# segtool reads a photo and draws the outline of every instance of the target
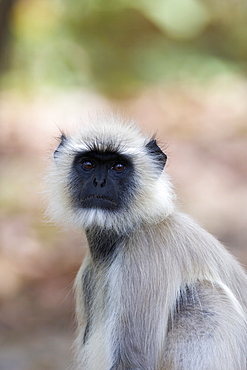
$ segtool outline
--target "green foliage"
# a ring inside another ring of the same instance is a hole
[[[233,4],[232,0],[219,1],[181,0],[138,0],[134,2],[129,0],[73,0],[69,1],[61,0],[19,0],[14,9],[11,24],[14,50],[9,72],[1,81],[8,85],[37,88],[47,85],[67,88],[76,86],[92,88],[114,97],[131,95],[147,84],[162,83],[168,80],[192,77],[202,81],[221,73],[246,73],[247,49],[247,8],[244,3],[238,2]]]

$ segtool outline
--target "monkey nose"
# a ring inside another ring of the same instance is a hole
[[[106,183],[106,179],[100,180],[99,181],[95,178],[94,177],[93,184],[95,187],[100,186],[101,188],[105,187]]]
[[[101,182],[100,187],[103,188],[106,184],[106,179],[105,179]]]

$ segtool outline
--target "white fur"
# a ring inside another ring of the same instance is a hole
[[[175,197],[169,179],[165,173],[158,176],[155,162],[145,147],[150,140],[132,122],[126,123],[118,117],[110,116],[103,116],[90,121],[84,125],[60,147],[48,177],[48,182],[51,193],[51,203],[49,211],[54,220],[92,230],[96,225],[110,233],[113,229],[124,237],[119,241],[118,248],[111,260],[95,260],[90,249],[78,273],[75,284],[76,296],[76,309],[78,324],[78,334],[75,344],[76,359],[75,370],[247,370],[247,277],[240,265],[213,236],[208,233],[187,216],[176,211],[174,204]],[[83,210],[75,210],[72,205],[69,185],[73,160],[76,154],[93,147],[105,151],[110,147],[121,153],[129,155],[133,161],[136,190],[132,203],[125,208],[116,212],[97,209]]]

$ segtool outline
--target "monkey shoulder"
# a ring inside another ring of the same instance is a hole
[[[204,369],[206,363],[210,369],[244,369],[247,338],[247,330],[244,316],[244,312],[238,302],[232,297],[228,293],[223,287],[218,284],[207,281],[199,281],[193,284],[186,284],[181,288],[174,307],[169,318],[166,351],[166,360],[167,368],[177,362],[183,368],[189,369],[191,364],[191,357],[187,353],[194,353],[193,368]],[[225,349],[228,345],[232,352],[226,352]]]

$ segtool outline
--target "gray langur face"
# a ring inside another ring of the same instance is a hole
[[[116,151],[107,151],[91,150],[78,153],[75,157],[71,171],[71,181],[70,185],[73,203],[75,207],[87,209],[100,209],[110,211],[116,211],[122,209],[131,203],[135,193],[136,187],[134,171],[135,172],[133,161],[130,156],[121,154]],[[166,163],[166,156],[157,145],[155,140],[151,140],[146,146],[147,150],[155,156],[155,160],[160,164],[160,173]]]
[[[129,203],[134,193],[135,185],[133,181],[134,177],[134,167],[131,159],[125,155],[121,155],[116,152],[87,151],[78,154],[74,160],[71,173],[71,191],[73,202],[75,207],[86,209],[99,209],[109,211],[116,211],[124,207],[124,204]]]
[[[78,134],[71,137],[61,136],[61,141],[54,153],[54,167],[50,177],[53,191],[54,205],[52,213],[57,210],[57,214],[70,220],[74,223],[85,228],[91,227],[96,225],[104,228],[125,229],[137,224],[143,219],[148,218],[153,222],[157,215],[161,215],[161,209],[164,217],[171,206],[170,202],[172,197],[168,180],[163,178],[163,189],[159,186],[161,174],[167,158],[154,140],[144,137],[135,125],[107,122],[84,126]],[[155,200],[155,210],[150,208],[153,200],[163,191],[160,201]],[[167,194],[165,205],[162,199]]]

